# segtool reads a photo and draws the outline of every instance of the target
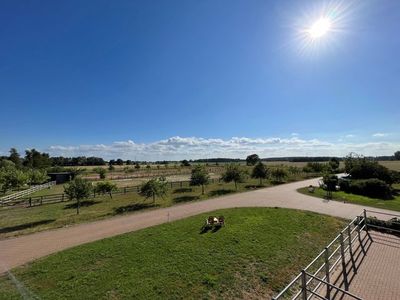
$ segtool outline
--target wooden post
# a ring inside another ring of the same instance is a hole
[[[32,207],[32,198],[30,196],[29,201],[29,207]]]
[[[349,284],[348,282],[346,266],[345,257],[345,248],[344,243],[343,234],[341,231],[340,236],[340,249],[341,253],[342,269],[344,283],[345,289],[347,292],[349,288]]]
[[[43,203],[43,196],[41,196],[40,203],[41,206]]]
[[[325,270],[326,282],[329,283],[330,283],[330,276],[329,255],[329,251],[327,247],[325,247],[325,253],[324,257],[325,261]],[[332,299],[330,297],[331,287],[328,285],[327,284],[326,297],[328,300]]]
[[[302,293],[302,298],[303,300],[307,300],[307,281],[306,274],[305,270],[302,270],[301,273],[301,277]]]
[[[181,180],[180,182],[180,186],[182,189],[182,186],[183,182]]]
[[[124,194],[126,194],[126,187],[124,187]]]
[[[63,192],[62,197],[62,202],[64,202],[64,197],[65,197]]]

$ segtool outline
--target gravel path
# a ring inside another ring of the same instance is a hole
[[[364,208],[363,206],[332,201],[328,201],[298,193],[297,189],[311,184],[317,185],[318,179],[312,179],[248,192],[229,195],[197,202],[193,202],[166,208],[159,209],[87,223],[76,225],[69,227],[46,231],[9,239],[0,240],[0,273],[39,258],[74,246],[129,232],[183,218],[218,209],[237,207],[284,207],[312,211],[324,214],[351,219],[360,214]],[[386,210],[374,209],[375,211],[390,212]]]

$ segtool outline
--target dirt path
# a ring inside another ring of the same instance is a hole
[[[97,221],[54,230],[46,231],[0,241],[0,273],[33,260],[67,248],[121,234],[179,219],[218,209],[237,207],[281,207],[307,210],[329,215],[346,218],[353,218],[361,213],[364,208],[363,206],[323,200],[298,193],[297,189],[311,184],[317,185],[317,179],[307,180],[248,192],[235,194],[197,202],[193,202],[160,209]],[[391,212],[386,210],[374,209],[383,212]]]

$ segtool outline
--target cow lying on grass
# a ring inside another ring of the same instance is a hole
[[[205,223],[202,228],[202,232],[206,232],[208,230],[214,228],[214,229],[218,229],[223,226],[224,226],[225,222],[224,216],[220,216],[218,217],[214,216],[210,216],[206,219]]]

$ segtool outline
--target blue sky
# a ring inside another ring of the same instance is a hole
[[[255,151],[266,157],[290,155],[344,155],[350,151],[371,155],[391,154],[400,148],[400,63],[399,56],[400,2],[387,0],[361,1],[214,1],[102,1],[1,1],[0,6],[0,94],[1,108],[0,131],[0,153],[5,154],[11,146],[21,150],[32,147],[58,155],[97,155],[109,158],[117,156],[134,159],[173,159],[218,156],[239,157]],[[332,18],[332,31],[311,44],[302,31],[319,18],[327,14]]]

